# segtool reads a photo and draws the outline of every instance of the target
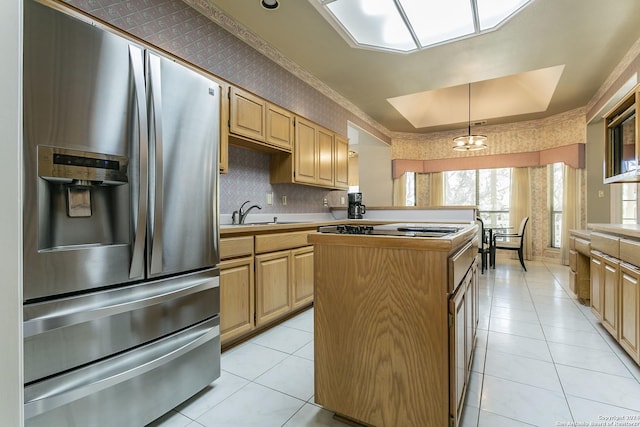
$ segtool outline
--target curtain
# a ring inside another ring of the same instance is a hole
[[[518,232],[518,228],[522,219],[528,216],[529,218],[525,231],[525,236],[523,248],[523,254],[525,259],[531,259],[533,241],[532,234],[533,222],[531,216],[531,203],[530,168],[525,167],[523,168],[513,168],[512,173],[510,211],[510,221],[514,233]]]
[[[580,183],[581,177],[579,170],[573,168],[565,164],[563,172],[563,197],[561,231],[561,257],[563,265],[568,265],[569,261],[569,230],[579,228],[581,221],[580,215],[581,211],[579,192],[581,187]]]
[[[444,197],[443,190],[444,186],[443,181],[443,172],[432,172],[430,178],[430,187],[429,192],[430,196],[429,205],[432,206],[442,206],[444,202]]]
[[[393,180],[393,206],[405,206],[406,202],[406,173],[397,178]]]

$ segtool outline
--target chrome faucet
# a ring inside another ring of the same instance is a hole
[[[235,224],[244,224],[245,222],[246,217],[251,210],[255,208],[256,208],[260,210],[263,208],[259,205],[255,204],[244,210],[243,209],[246,204],[250,202],[251,201],[247,200],[241,206],[239,210],[233,212],[232,217],[232,223]],[[237,223],[236,220],[236,216],[237,218]]]

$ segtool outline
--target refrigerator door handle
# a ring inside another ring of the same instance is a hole
[[[139,134],[139,154],[138,201],[137,211],[134,220],[135,235],[134,239],[129,278],[136,278],[144,275],[144,262],[145,240],[147,221],[148,199],[148,130],[145,83],[144,72],[143,50],[137,46],[129,45],[129,53],[133,75],[135,101],[137,106]],[[135,193],[135,188],[132,188],[132,193]]]
[[[156,274],[162,272],[163,266],[162,254],[163,248],[163,230],[162,226],[163,218],[163,132],[162,109],[161,61],[161,58],[149,52],[148,56],[150,87],[150,93],[152,113],[152,142],[150,148],[151,152],[151,156],[154,161],[153,180],[153,188],[151,220],[151,251],[150,274]]]
[[[220,335],[220,327],[216,324],[219,319],[215,318],[170,337],[166,338],[139,349],[108,359],[93,366],[75,371],[25,387],[24,403],[24,417],[28,419],[134,378],[168,363],[186,354]]]

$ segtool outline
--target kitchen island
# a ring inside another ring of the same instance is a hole
[[[315,265],[315,401],[339,416],[363,425],[386,426],[454,426],[458,424],[468,378],[478,317],[477,282],[477,225],[468,224],[458,232],[438,238],[335,234],[309,234],[309,243],[314,243]]]

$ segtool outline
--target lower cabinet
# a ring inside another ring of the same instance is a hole
[[[618,260],[605,255],[603,266],[603,275],[604,283],[603,287],[602,320],[603,325],[611,335],[618,339],[619,292],[620,264]]]
[[[223,346],[250,334],[256,329],[285,317],[293,311],[312,304],[314,296],[314,247],[307,244],[307,235],[310,231],[298,231],[227,238],[220,239],[221,261],[219,265],[220,270],[221,318],[221,342]]]
[[[640,337],[640,269],[633,265],[622,263],[620,267],[620,282],[621,286],[620,297],[621,302],[620,307],[620,313],[619,340],[621,345],[636,362],[640,363],[640,355],[639,351]]]
[[[449,314],[450,324],[450,381],[451,387],[450,408],[451,414],[454,414],[454,425],[459,425],[464,402],[465,394],[470,375],[478,321],[478,288],[477,263],[475,261],[450,300]]]
[[[307,305],[313,301],[314,289],[314,257],[313,246],[309,246],[302,248],[292,250],[292,282],[293,300],[292,304],[294,309]]]
[[[640,364],[640,266],[640,242],[636,240],[625,239],[617,236],[593,232],[592,246],[597,249],[591,251],[591,308],[601,322],[603,327],[615,338],[620,345],[633,359],[636,363]]]
[[[256,327],[272,321],[286,314],[291,311],[292,304],[291,291],[291,251],[280,251],[280,252],[258,255],[255,257],[256,279]]]
[[[602,322],[603,304],[604,282],[604,258],[599,252],[593,251],[591,252],[590,271],[591,295],[590,302],[592,313]]]
[[[254,328],[254,261],[252,256],[220,262],[220,278],[221,320],[220,324],[221,332],[221,341],[224,343],[251,332]]]

